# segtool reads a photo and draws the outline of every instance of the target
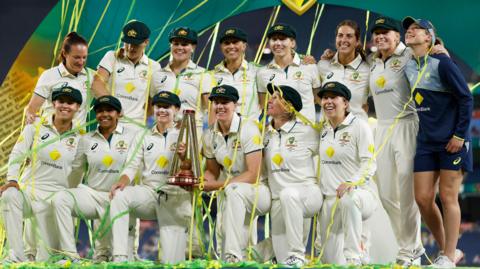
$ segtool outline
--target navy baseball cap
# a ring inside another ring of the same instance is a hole
[[[149,38],[150,32],[150,30],[146,24],[142,22],[136,20],[132,20],[125,25],[122,30],[123,34],[121,40],[126,43],[131,44],[138,45],[145,41],[145,40]]]
[[[267,86],[267,88],[270,94],[273,94],[275,90],[276,91],[280,92],[281,95],[284,100],[290,103],[297,112],[301,110],[302,110],[303,106],[302,100],[300,94],[293,88],[289,86],[283,85],[274,85],[270,82]]]
[[[63,96],[67,96],[71,98],[77,103],[80,105],[81,105],[83,100],[82,95],[80,91],[70,86],[65,86],[58,89],[53,90],[52,95],[52,101],[54,101],[58,99],[59,97]]]
[[[152,103],[153,105],[158,104],[160,103],[173,105],[179,108],[181,107],[181,102],[178,96],[174,93],[167,91],[161,91],[153,96]]]
[[[335,81],[333,82],[329,82],[325,84],[322,88],[317,94],[321,99],[325,93],[332,93],[338,96],[341,96],[345,98],[350,101],[351,97],[351,91],[343,84]]]
[[[237,102],[239,98],[238,92],[236,88],[232,86],[228,85],[220,85],[213,88],[209,97],[209,100],[213,101],[214,99],[219,98],[224,98],[230,100],[234,102]]]

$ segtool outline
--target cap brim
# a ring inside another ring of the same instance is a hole
[[[112,108],[118,112],[121,112],[121,108],[112,104],[108,103],[100,103],[95,105],[94,106],[94,111],[96,111],[99,107],[104,106],[108,106]]]
[[[121,38],[122,42],[128,43],[129,44],[138,45],[144,42],[146,39],[141,40],[128,37],[125,36]]]
[[[377,25],[373,27],[370,32],[373,33],[375,33],[373,32],[379,29],[388,30],[392,30],[398,32],[399,32],[398,29],[395,28],[387,25]]]
[[[416,23],[417,23],[417,20],[412,17],[405,17],[402,21],[402,25],[405,30],[408,29],[411,24]]]
[[[267,34],[267,38],[272,38],[270,37],[276,34],[285,36],[290,38],[294,38],[295,40],[296,36],[292,34],[288,34],[284,32],[278,31],[273,31]]]
[[[223,43],[226,40],[231,40],[240,41],[247,42],[247,40],[243,38],[241,38],[237,36],[224,36],[219,39],[219,43]]]
[[[207,98],[211,101],[212,101],[218,98],[222,98],[224,99],[231,100],[232,102],[236,102],[239,100],[231,97],[233,96],[222,94],[209,94],[211,95]]]
[[[158,100],[154,102],[152,100],[152,105],[159,104],[159,103],[173,105],[179,107],[181,106],[179,104],[172,101],[168,99],[158,99]]]
[[[273,95],[274,92],[277,91],[281,91],[281,88],[278,86],[272,85],[274,84],[269,83],[267,86],[267,89],[270,94]]]
[[[181,36],[183,37],[177,36],[173,36],[175,37],[171,37],[169,40],[169,42],[171,42],[175,39],[184,40],[188,42],[188,43],[197,44],[197,41],[192,39],[188,38]]]

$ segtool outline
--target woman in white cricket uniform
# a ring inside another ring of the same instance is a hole
[[[228,262],[238,262],[244,260],[246,254],[245,251],[250,237],[249,230],[250,219],[251,214],[260,215],[267,213],[270,208],[270,192],[259,174],[261,164],[263,147],[260,130],[254,121],[239,116],[236,112],[236,105],[239,98],[238,92],[234,87],[227,85],[221,85],[213,88],[209,98],[212,102],[216,120],[214,124],[205,133],[203,140],[203,154],[206,159],[204,190],[209,191],[224,189],[219,198],[220,210],[222,214],[220,233],[222,237],[222,259]],[[254,212],[252,213],[256,195],[258,198]],[[260,183],[256,186],[257,179]]]
[[[272,196],[272,207],[270,212],[272,219],[272,242],[276,258],[280,262],[289,266],[302,267],[305,263],[305,253],[306,247],[303,239],[304,233],[304,219],[313,217],[315,213],[319,211],[322,205],[322,194],[316,180],[314,156],[318,154],[319,138],[318,132],[311,127],[296,120],[294,111],[300,111],[302,107],[301,97],[296,90],[288,86],[274,86],[269,83],[268,88],[271,95],[267,111],[272,120],[267,130],[264,142],[265,146],[264,162],[268,173],[268,183]]]
[[[7,259],[13,262],[22,262],[26,260],[22,238],[23,218],[32,218],[38,229],[37,254],[36,261],[46,261],[54,251],[59,249],[57,231],[55,226],[50,225],[53,218],[51,202],[56,193],[69,187],[68,178],[77,148],[80,135],[74,128],[72,120],[82,104],[82,95],[80,91],[69,86],[52,91],[53,106],[55,110],[54,114],[47,118],[42,118],[33,124],[26,125],[10,155],[7,177],[7,183],[0,188],[2,207],[2,211],[8,243],[10,248]],[[27,162],[24,172],[22,172],[22,162]]]
[[[79,257],[76,247],[74,232],[74,224],[71,216],[89,219],[110,219],[108,215],[104,217],[106,209],[110,202],[109,193],[112,186],[118,179],[126,162],[128,150],[135,145],[131,144],[136,133],[118,123],[122,109],[120,101],[112,96],[103,96],[95,100],[94,107],[99,128],[81,137],[76,155],[72,167],[72,172],[70,176],[70,184],[73,188],[59,192],[53,200],[54,214],[58,228],[60,240],[60,250],[69,257],[72,261],[77,262]],[[111,239],[110,232],[103,235],[99,234],[102,244],[95,247],[111,248]],[[94,257],[95,260],[108,261],[109,256]],[[82,182],[84,171],[86,176],[83,184],[77,185]],[[64,259],[59,262],[63,265],[68,259]],[[109,251],[102,250],[100,256]]]
[[[323,262],[329,263],[361,265],[361,244],[362,222],[370,217],[378,205],[379,201],[374,191],[369,185],[369,181],[375,172],[376,166],[373,154],[374,150],[373,139],[370,128],[367,123],[348,111],[349,101],[352,95],[346,86],[338,82],[329,82],[322,88],[318,94],[321,99],[321,105],[327,120],[324,125],[321,134],[319,152],[321,163],[320,187],[324,196],[324,203],[320,214],[321,238],[324,251]],[[334,224],[328,237],[326,233],[333,207],[338,198],[338,204],[334,219]]]
[[[84,101],[80,107],[73,120],[75,125],[80,125],[84,123],[87,117],[89,103],[92,97],[90,91],[91,84],[93,81],[93,71],[86,67],[88,51],[88,44],[86,40],[75,32],[71,32],[65,36],[59,58],[60,64],[50,69],[44,71],[40,76],[35,87],[32,97],[26,109],[26,118],[27,124],[33,123],[41,107],[43,111],[43,116],[48,117],[55,112],[52,101],[52,94],[53,90],[68,86],[78,89],[81,93]]]
[[[258,118],[261,112],[260,109],[264,105],[265,97],[265,92],[259,92],[256,83],[256,76],[259,66],[251,62],[249,63],[245,58],[245,53],[247,46],[247,36],[243,30],[235,27],[229,27],[222,32],[219,39],[221,51],[225,59],[214,67],[213,74],[217,85],[230,85],[239,90],[239,98],[237,110],[243,117],[250,118],[254,120]],[[208,118],[214,119],[214,114],[213,116]]]
[[[413,187],[413,162],[416,146],[416,138],[418,130],[418,119],[414,103],[410,101],[411,95],[411,90],[405,74],[405,66],[412,56],[411,49],[407,48],[400,40],[400,25],[395,21],[385,17],[380,17],[375,20],[372,30],[374,44],[377,48],[377,52],[372,55],[370,74],[370,87],[374,102],[377,119],[377,124],[375,136],[375,148],[380,149],[377,156],[377,165],[382,168],[377,170],[377,184],[381,201],[389,217],[399,247],[395,263],[405,266],[409,266],[424,253],[420,235],[420,227],[421,221],[419,211],[415,201]],[[398,120],[393,130],[389,130],[397,118]]]
[[[260,68],[257,74],[258,91],[265,93],[267,85],[272,82],[275,85],[287,85],[297,90],[302,98],[303,107],[300,113],[310,121],[315,123],[316,117],[314,102],[314,91],[321,86],[316,66],[313,64],[306,64],[302,63],[300,57],[294,50],[296,46],[296,31],[289,25],[280,23],[272,26],[267,33],[269,46],[272,51],[274,58],[268,65]]]
[[[99,63],[92,87],[96,97],[107,95],[112,95],[119,99],[123,108],[123,116],[121,121],[137,128],[144,126],[148,115],[149,100],[156,92],[155,79],[152,78],[157,75],[160,68],[160,64],[145,55],[145,49],[149,43],[150,30],[147,25],[140,21],[132,20],[123,27],[122,40],[125,46],[117,51],[109,51]]]
[[[171,60],[165,67],[160,70],[159,75],[154,77],[156,87],[156,91],[169,91],[174,93],[179,96],[182,106],[179,116],[182,115],[182,111],[186,109],[195,111],[196,118],[197,134],[200,140],[203,129],[203,124],[208,106],[208,98],[212,85],[212,81],[211,76],[204,68],[199,66],[192,61],[192,56],[196,48],[197,42],[197,33],[193,30],[187,27],[179,27],[172,30],[169,35]]]
[[[350,109],[353,114],[364,120],[368,120],[367,112],[368,108],[367,100],[369,92],[369,66],[365,59],[360,38],[360,29],[357,23],[351,20],[344,20],[337,25],[335,36],[336,53],[331,60],[320,60],[317,65],[322,85],[332,81],[338,81],[345,85],[351,90],[352,96],[350,103]]]
[[[162,253],[161,262],[166,263],[177,263],[184,260],[187,241],[187,233],[190,217],[192,213],[191,202],[191,193],[179,187],[167,184],[167,177],[175,150],[179,132],[174,126],[174,119],[180,108],[181,104],[178,96],[171,92],[163,91],[156,94],[153,98],[154,113],[157,124],[143,138],[141,133],[136,137],[134,145],[130,148],[127,160],[129,162],[119,181],[112,186],[111,191],[112,199],[111,203],[110,216],[113,223],[112,227],[113,243],[113,261],[118,262],[126,261],[128,253],[127,242],[128,230],[133,228],[135,224],[134,218],[157,220],[159,225]],[[142,169],[141,184],[133,186],[129,186],[138,169]]]

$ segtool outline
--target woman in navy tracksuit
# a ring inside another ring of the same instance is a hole
[[[456,247],[458,239],[461,215],[458,200],[458,193],[463,177],[463,172],[472,170],[472,153],[469,143],[470,139],[469,134],[470,119],[473,108],[473,98],[464,78],[459,69],[447,55],[443,54],[429,55],[429,50],[435,42],[435,33],[434,28],[430,21],[408,17],[403,20],[403,25],[406,30],[406,44],[412,48],[415,57],[407,64],[406,74],[411,86],[415,88],[412,96],[416,106],[419,118],[419,130],[417,138],[417,146],[414,164],[414,177],[415,197],[422,216],[435,238],[441,250],[440,256],[435,260],[434,268],[453,268],[463,254]],[[439,209],[435,202],[436,185],[439,178],[439,194],[444,214],[443,219]]]

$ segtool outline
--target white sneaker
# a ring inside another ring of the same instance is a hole
[[[444,255],[439,255],[435,260],[432,266],[434,268],[454,268],[456,267],[455,263],[451,261],[448,257]]]
[[[418,247],[417,249],[413,250],[413,254],[412,261],[414,261],[420,258],[424,255],[426,251],[424,247],[422,246]]]
[[[59,265],[63,267],[70,267],[71,264],[80,264],[81,262],[81,260],[77,258],[65,258],[56,262],[56,265]]]
[[[454,263],[457,264],[464,258],[464,254],[462,250],[458,249],[456,249],[455,252]]]
[[[292,255],[285,260],[284,265],[288,266],[289,267],[294,267],[299,268],[304,266],[305,264],[305,260],[296,256]]]
[[[225,262],[230,264],[231,263],[237,263],[241,261],[238,257],[232,254],[225,254],[224,260]]]
[[[113,262],[117,263],[121,263],[128,262],[128,260],[127,256],[119,255],[117,255],[113,257]]]
[[[346,258],[346,264],[348,265],[361,266],[362,264],[361,260],[358,258]]]
[[[93,257],[93,262],[96,263],[108,262],[109,260],[109,256],[105,255],[101,254],[103,255],[97,255]]]

